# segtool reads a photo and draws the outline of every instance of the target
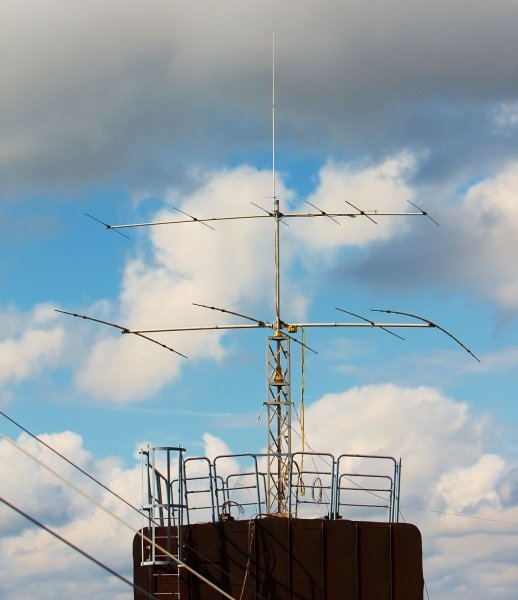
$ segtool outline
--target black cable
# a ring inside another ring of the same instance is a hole
[[[136,585],[106,565],[61,536],[57,533],[23,511],[0,496],[0,502],[1,502],[31,522],[47,532],[60,541],[112,575],[130,586],[151,600],[158,600],[156,596],[148,592],[139,586]]]
[[[86,471],[55,449],[10,417],[0,409],[0,414],[20,429],[51,451],[98,485],[107,491],[138,513],[142,515],[140,510],[108,487]]]

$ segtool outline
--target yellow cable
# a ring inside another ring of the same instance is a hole
[[[301,327],[302,337],[301,366],[301,397],[298,418],[301,431],[301,449],[302,451],[301,462],[297,480],[297,487],[300,487],[300,495],[305,496],[305,488],[302,476],[305,447],[304,415],[304,404],[305,382],[305,329]]]

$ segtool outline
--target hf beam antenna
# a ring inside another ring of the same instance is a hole
[[[407,211],[390,211],[364,210],[344,199],[344,203],[354,210],[325,211],[307,202],[314,210],[309,212],[282,212],[276,191],[275,140],[275,46],[273,37],[272,60],[272,198],[273,204],[271,212],[254,205],[265,212],[227,216],[195,216],[173,206],[174,210],[187,217],[169,220],[126,224],[109,224],[95,217],[88,216],[104,225],[108,229],[126,235],[123,231],[133,228],[199,223],[211,229],[220,221],[237,221],[251,219],[272,219],[274,227],[274,296],[275,314],[272,322],[227,309],[197,303],[193,305],[232,315],[249,322],[225,325],[172,327],[152,329],[132,329],[92,317],[64,311],[59,312],[117,328],[124,334],[133,334],[159,345],[181,356],[186,356],[148,335],[190,331],[264,329],[271,330],[266,346],[267,396],[264,403],[267,409],[267,513],[285,515],[288,509],[287,487],[290,464],[292,426],[291,411],[292,407],[290,370],[291,360],[290,342],[294,341],[314,352],[314,350],[292,335],[305,328],[377,328],[402,339],[393,329],[418,328],[436,328],[451,338],[475,359],[480,360],[460,340],[444,328],[429,319],[407,312],[375,308],[375,312],[411,317],[411,322],[377,322],[341,308],[336,309],[359,320],[350,322],[287,322],[282,317],[281,305],[280,244],[280,223],[292,219],[311,219],[328,218],[340,225],[340,219],[363,217],[377,224],[377,219],[387,217],[426,217],[438,226],[437,222],[424,210],[412,202],[408,201],[415,210]]]

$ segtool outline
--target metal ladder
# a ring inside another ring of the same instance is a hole
[[[180,567],[173,557],[181,561],[183,542],[182,538],[184,519],[187,508],[185,482],[184,447],[148,447],[141,451],[142,463],[142,502],[143,526],[149,533],[150,543],[143,539],[141,548],[142,566],[151,566],[153,591],[155,596],[169,600],[180,599]]]

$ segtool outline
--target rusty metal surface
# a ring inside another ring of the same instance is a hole
[[[422,544],[419,530],[411,524],[361,522],[342,520],[262,518],[249,521],[234,521],[191,525],[183,527],[185,546],[183,558],[185,562],[237,599],[250,600],[257,598],[268,600],[423,600]],[[175,593],[179,591],[181,600],[219,600],[221,596],[187,572],[174,566],[140,566],[140,540],[137,535],[134,542],[134,567],[135,583],[166,600],[179,598]],[[137,592],[134,600],[142,600]]]

